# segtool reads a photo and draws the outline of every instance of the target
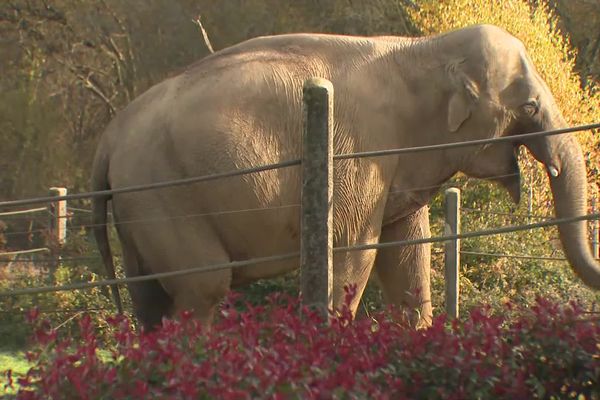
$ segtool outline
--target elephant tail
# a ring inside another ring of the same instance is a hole
[[[108,236],[107,213],[107,205],[112,196],[108,195],[96,196],[92,198],[92,209],[93,231],[98,249],[100,253],[109,279],[116,279],[115,268],[109,241]],[[94,191],[110,190],[110,185],[108,181],[108,163],[107,156],[99,151],[94,162],[92,180],[92,187]],[[117,284],[112,284],[111,289],[112,295],[119,314],[123,313],[122,301]]]

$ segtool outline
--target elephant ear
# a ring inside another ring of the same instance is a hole
[[[461,60],[452,62],[447,65],[447,71],[449,79],[451,83],[452,93],[449,100],[448,109],[448,128],[450,132],[456,132],[460,127],[470,116],[475,104],[479,97],[479,90],[476,83],[466,75],[463,70],[464,60]]]

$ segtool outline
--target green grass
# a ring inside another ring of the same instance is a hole
[[[25,353],[21,351],[4,350],[0,350],[0,372],[2,375],[0,379],[0,398],[9,398],[16,393],[18,386],[16,382],[17,378],[25,375],[29,369],[30,365],[25,356]],[[7,384],[6,373],[8,370],[12,370],[12,373],[14,385],[14,389],[7,388],[3,385]]]
[[[24,376],[32,365],[26,360],[25,352],[13,350],[0,350],[0,399],[6,399],[6,400],[14,398],[19,388],[17,381],[18,378]],[[107,350],[98,349],[98,355],[101,361],[108,361],[111,357],[111,353]],[[4,388],[7,383],[6,374],[8,370],[12,370],[13,384],[13,388]]]

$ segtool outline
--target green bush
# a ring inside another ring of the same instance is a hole
[[[90,317],[79,319],[79,341],[59,334],[32,313],[35,324],[36,345],[29,354],[35,365],[18,383],[9,371],[6,381],[9,389],[20,383],[17,399],[147,398],[166,399],[293,399],[316,398],[339,399],[459,399],[584,398],[597,399],[600,394],[600,366],[597,361],[597,345],[600,338],[600,326],[576,304],[560,305],[540,299],[528,309],[506,304],[502,314],[495,315],[485,308],[474,309],[464,321],[446,321],[444,317],[436,317],[431,328],[416,331],[399,324],[387,314],[353,321],[347,308],[331,318],[328,327],[318,314],[299,307],[297,299],[285,296],[271,296],[262,306],[254,307],[248,303],[242,312],[233,308],[234,297],[221,309],[220,317],[209,333],[186,312],[180,320],[166,321],[156,332],[137,334],[125,318],[113,318],[108,322],[114,329],[108,346],[104,346]],[[349,289],[347,301],[353,297]]]
[[[26,312],[35,307],[47,318],[52,327],[72,336],[76,334],[74,318],[84,313],[92,316],[96,325],[107,329],[106,316],[114,314],[116,310],[107,287],[97,287],[91,289],[63,291],[37,294],[0,297],[0,349],[14,349],[26,346],[30,328],[24,323]],[[78,234],[73,231],[69,237],[68,245],[62,250],[62,256],[65,260],[52,269],[45,263],[30,263],[24,261],[13,266],[11,275],[0,280],[0,291],[49,286],[59,286],[82,282],[91,282],[106,279],[104,268],[99,258],[92,257],[94,244],[90,243],[84,230]],[[125,290],[121,290],[126,306],[130,310],[130,299]],[[42,255],[43,260],[51,257]],[[83,260],[77,259],[84,256]]]
[[[425,34],[432,34],[480,23],[489,23],[502,27],[523,41],[540,74],[547,82],[569,124],[576,125],[600,122],[600,93],[593,94],[586,88],[581,89],[579,79],[574,70],[574,54],[567,41],[556,29],[556,19],[544,2],[532,9],[525,0],[450,0],[441,2],[434,0],[420,0],[418,9],[409,9],[414,26]],[[579,299],[589,306],[600,300],[600,296],[584,286],[565,262],[514,259],[489,256],[462,255],[461,268],[461,298],[466,305],[479,303],[496,304],[506,299],[518,302],[531,302],[535,296],[540,294],[556,299]],[[553,215],[550,187],[541,166],[530,156],[521,150],[520,161],[523,181],[521,205],[515,206],[503,190],[493,184],[482,181],[468,180],[460,176],[451,183],[462,188],[462,207],[491,212],[502,212],[520,214]],[[462,241],[462,249],[466,251],[523,255],[562,256],[556,228],[547,228],[489,237],[482,237]],[[510,225],[518,225],[540,220],[520,217],[466,212],[462,216],[462,230],[466,232]],[[577,135],[584,151],[588,169],[589,192],[596,192],[600,178],[600,135],[586,132]],[[443,198],[441,192],[432,203],[432,235],[443,234],[442,206]],[[442,274],[434,273],[434,288],[441,289],[441,284],[435,282]],[[439,270],[442,266],[439,258],[434,267]]]

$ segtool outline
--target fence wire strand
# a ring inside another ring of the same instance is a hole
[[[2,221],[10,222],[17,221],[30,221],[38,223],[41,221],[44,221],[49,219],[49,215],[46,216],[42,215],[18,215],[16,216],[0,217],[1,222]]]
[[[118,194],[165,188],[203,182],[300,165],[302,160],[297,159],[252,168],[168,181],[136,185],[114,189],[58,196],[42,197],[0,202],[0,207],[12,207],[96,197],[103,197]],[[224,269],[241,267],[260,263],[281,261],[299,257],[299,252],[285,254],[179,270],[141,276],[92,282],[82,282],[68,285],[27,288],[0,292],[0,297],[73,290],[151,280],[197,273],[204,273]],[[334,253],[370,250],[392,247],[441,242],[527,230],[585,220],[598,219],[600,214],[590,214],[583,216],[548,220],[524,225],[507,227],[420,239],[338,247],[333,249]],[[442,150],[504,142],[521,142],[534,138],[600,128],[600,123],[506,137],[422,146],[399,149],[393,149],[334,155],[334,160],[343,160],[370,157],[376,157],[428,151]],[[31,253],[43,249],[33,249],[15,252],[0,253],[0,255],[15,255]],[[234,210],[225,213],[261,210],[264,209]],[[25,213],[29,210],[19,210],[12,213]],[[125,223],[141,222],[140,220],[120,222]],[[184,218],[189,216],[167,218]],[[436,185],[433,189],[443,185]],[[412,189],[401,190],[408,191]]]
[[[19,255],[30,254],[42,252],[50,252],[50,248],[38,248],[34,249],[22,250],[17,251],[3,252],[0,253],[0,257],[16,256]]]
[[[333,249],[334,252],[344,252],[370,250],[385,248],[408,245],[443,242],[452,240],[474,238],[472,237],[488,236],[507,233],[534,229],[582,221],[600,219],[600,213],[596,213],[575,217],[554,219],[523,225],[504,227],[486,230],[469,232],[452,235],[447,235],[429,238],[416,239],[405,241],[397,241],[380,243],[338,247]]]
[[[278,169],[299,165],[301,164],[301,159],[292,160],[245,169],[213,174],[179,179],[152,183],[135,185],[114,189],[86,192],[61,196],[49,196],[18,200],[0,202],[0,207],[13,207],[44,203],[50,203],[59,201],[111,196],[115,194],[120,194],[167,188],[216,180]]]
[[[394,149],[370,151],[355,153],[342,154],[334,156],[334,160],[352,159],[370,157],[376,157],[428,151],[445,150],[471,146],[491,144],[495,143],[514,142],[522,142],[529,139],[562,134],[596,129],[600,128],[600,123],[595,123],[567,128],[523,134],[512,136],[507,136],[488,139],[483,139],[450,143]]]
[[[231,210],[225,210],[212,212],[192,214],[187,214],[181,215],[150,218],[142,218],[130,220],[108,222],[100,224],[95,224],[91,223],[87,224],[82,224],[70,225],[66,228],[70,230],[85,228],[90,228],[102,226],[132,224],[162,222],[179,219],[196,218],[207,216],[224,215],[248,212],[254,212],[287,208],[300,207],[300,204],[289,204],[279,206]],[[3,235],[7,236],[11,236],[29,234],[33,233],[46,232],[48,229],[35,229],[35,230],[8,232]]]
[[[3,217],[9,217],[27,214],[35,213],[49,210],[45,207],[41,207],[37,208],[23,210],[19,210],[8,212],[4,212],[0,213],[0,218]]]
[[[99,254],[95,256],[64,256],[66,257],[61,256],[50,258],[27,258],[25,259],[13,260],[14,263],[33,264],[39,264],[58,263],[65,262],[88,261],[101,261],[101,257]]]
[[[461,207],[461,212],[489,215],[505,216],[512,217],[524,218],[541,219],[550,219],[554,217],[551,215],[524,214],[505,212],[499,212],[484,210],[469,208],[465,207]]]
[[[48,232],[48,228],[35,228],[37,229],[33,229],[24,231],[20,231],[6,232],[2,233],[3,236],[8,237],[14,236],[25,235],[40,233],[46,233]]]
[[[256,258],[252,259],[172,271],[148,275],[91,282],[84,282],[59,286],[33,287],[0,292],[0,297],[13,296],[85,289],[96,287],[115,285],[152,280],[170,277],[209,272],[225,269],[242,267],[262,263],[289,260],[300,256],[299,251],[280,255]],[[600,219],[600,213],[550,220],[530,224],[463,233],[454,235],[445,235],[436,237],[361,245],[337,247],[333,249],[334,253],[353,251],[360,251],[419,244],[443,242],[460,239],[466,239],[474,237],[486,236],[533,229],[587,220]]]
[[[92,308],[70,309],[37,309],[36,311],[42,314],[74,314],[88,312],[100,312],[105,311],[114,312],[114,307],[101,307],[97,308]],[[29,309],[13,308],[9,310],[0,310],[0,314],[10,314],[19,313],[26,314],[32,311]]]
[[[475,256],[495,257],[500,258],[523,259],[527,259],[545,261],[568,261],[566,258],[562,257],[539,256],[529,255],[519,255],[509,254],[493,253],[477,251],[460,251],[460,255]]]
[[[78,212],[87,214],[92,213],[92,210],[88,209],[79,208],[73,207],[67,207],[67,210],[70,211]]]
[[[186,269],[182,269],[160,273],[126,278],[121,278],[97,281],[93,282],[83,282],[72,284],[57,286],[49,286],[15,289],[8,291],[0,292],[0,297],[4,297],[29,294],[37,294],[53,292],[77,290],[114,285],[120,285],[128,283],[140,282],[159,279],[200,273],[204,273],[222,270],[232,268],[237,268],[255,264],[280,261],[296,258],[300,256],[299,252],[285,254],[251,259],[211,265]]]
[[[191,218],[218,215],[222,215],[246,212],[255,212],[259,211],[285,208],[300,207],[300,203],[268,207],[233,210],[226,210],[202,213],[173,216],[151,218],[142,218],[131,220],[107,222],[103,224],[72,224],[67,227],[70,230],[85,228],[90,228],[112,224],[115,225],[142,223],[161,222],[176,219]],[[396,194],[441,188],[448,186],[457,186],[450,184],[445,184],[441,185],[434,185],[410,188],[389,191],[387,194]],[[13,236],[47,232],[47,229],[35,229],[33,230],[8,232],[3,235],[7,236]],[[481,179],[492,179],[516,176],[519,174],[514,173],[489,176]],[[72,216],[61,216],[58,218],[72,218]]]
[[[300,165],[301,159],[296,159],[245,169],[167,181],[135,185],[114,189],[88,192],[58,196],[49,196],[34,198],[0,202],[0,207],[13,207],[44,203],[50,203],[58,201],[110,196],[116,194],[120,194],[165,188],[210,181],[220,179]],[[339,160],[396,155],[429,151],[442,150],[504,142],[522,142],[528,139],[568,133],[582,131],[588,131],[600,128],[600,123],[595,123],[567,128],[537,132],[519,135],[467,141],[394,149],[381,150],[334,155],[333,160]]]

